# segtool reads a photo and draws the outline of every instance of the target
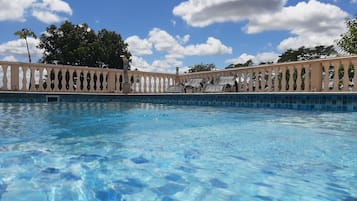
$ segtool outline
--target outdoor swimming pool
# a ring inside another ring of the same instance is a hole
[[[257,200],[270,201],[274,200],[341,201],[357,201],[357,113],[343,113],[239,108],[235,107],[213,107],[179,106],[127,103],[57,103],[53,104],[39,103],[0,103],[0,201],[67,201],[71,200],[92,201],[124,200],[128,201],[147,200],[170,201],[174,200],[193,201],[214,201],[225,200],[238,201]]]

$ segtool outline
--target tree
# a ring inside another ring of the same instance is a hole
[[[98,34],[86,24],[75,25],[68,21],[66,21],[59,27],[52,25],[46,28],[46,33],[41,35],[39,47],[45,50],[44,54],[40,62],[49,63],[54,63],[70,65],[90,66],[93,67],[123,68],[123,63],[121,55],[125,55],[130,61],[131,54],[127,49],[128,45],[122,39],[120,35],[114,32],[103,29],[98,32]]]
[[[306,48],[303,46],[297,49],[298,50],[289,49],[281,55],[279,57],[278,63],[285,62],[299,61],[306,60],[311,60],[320,58],[328,56],[336,55],[337,53],[334,48],[333,46],[317,46],[313,48]]]
[[[224,69],[227,69],[235,68],[246,67],[251,66],[255,63],[251,60],[253,59],[250,59],[244,63],[232,64],[231,64]]]
[[[342,37],[337,43],[338,46],[343,50],[348,53],[353,54],[357,54],[357,12],[355,15],[355,19],[347,18],[345,23],[348,29],[347,33],[342,34],[341,37]]]
[[[211,71],[215,69],[216,68],[214,64],[196,64],[198,65],[194,65],[189,67],[189,71],[187,72],[191,73],[198,72],[207,71]]]
[[[29,49],[28,42],[27,38],[30,37],[34,38],[36,39],[37,37],[35,33],[29,29],[24,28],[20,31],[18,31],[14,33],[15,35],[19,36],[20,39],[25,39],[27,50],[29,61],[30,64],[31,62],[31,57]]]

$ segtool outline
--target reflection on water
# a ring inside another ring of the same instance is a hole
[[[27,200],[81,200],[85,201],[114,200],[229,200],[356,200],[357,172],[357,138],[355,134],[357,113],[322,113],[301,111],[238,108],[184,106],[120,103],[70,103],[38,104],[0,103],[0,201]]]

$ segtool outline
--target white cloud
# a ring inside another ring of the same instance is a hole
[[[229,59],[225,61],[228,64],[236,64],[241,63],[239,64],[247,62],[248,60],[252,60],[256,57],[253,55],[251,55],[244,53],[242,54],[237,58]]]
[[[314,32],[319,32],[333,29],[334,30],[341,28],[341,21],[344,26],[344,20],[349,14],[334,5],[323,3],[316,0],[311,0],[308,2],[301,2],[294,6],[285,7],[279,12],[272,13],[268,14],[260,14],[254,17],[251,17],[249,23],[246,28],[247,33],[256,33],[268,30],[290,30],[294,34],[301,34],[307,31]]]
[[[43,0],[43,6],[47,8],[51,11],[57,12],[61,12],[72,16],[73,12],[68,3],[61,0]]]
[[[144,58],[136,56],[132,56],[131,69],[137,69],[141,71],[152,72],[164,72],[169,73],[167,72],[173,73],[175,69],[176,66],[181,66],[182,64],[182,62],[175,59],[176,58],[165,57],[165,59],[161,60],[156,60],[149,64]]]
[[[357,0],[352,0],[349,2],[353,3],[357,3]]]
[[[266,52],[262,53],[258,53],[257,55],[250,55],[245,53],[241,54],[238,58],[229,59],[225,61],[225,63],[230,64],[236,64],[240,63],[241,64],[247,62],[248,60],[252,60],[254,64],[258,64],[262,62],[275,62],[278,60],[279,54],[272,52]]]
[[[228,47],[221,43],[221,41],[215,38],[211,37],[209,37],[206,42],[205,44],[191,45],[187,46],[185,49],[185,54],[188,55],[210,55],[227,54],[231,54],[232,52],[232,48],[230,47]]]
[[[267,31],[289,31],[291,36],[283,40],[278,47],[281,51],[291,48],[297,48],[301,46],[312,47],[318,45],[332,45],[336,39],[340,37],[341,33],[345,33],[345,26],[344,22],[345,18],[349,16],[347,12],[336,6],[328,3],[324,3],[316,0],[301,1],[295,5],[284,7],[287,1],[285,0],[252,0],[248,1],[238,0],[188,0],[176,6],[173,10],[174,14],[181,17],[191,26],[205,27],[214,23],[233,22],[246,20],[249,22],[243,30],[248,34],[252,34]],[[356,3],[357,0],[351,0],[351,3]]]
[[[1,60],[4,61],[17,61],[17,59],[13,56],[6,56]]]
[[[125,42],[128,43],[128,48],[131,53],[137,55],[151,55],[152,53],[152,43],[150,42],[146,39],[141,39],[137,36],[131,36],[126,39]]]
[[[132,60],[130,65],[132,70],[138,69],[139,70],[144,71],[148,71],[150,70],[150,66],[142,57],[134,56],[134,54],[131,58],[131,60]]]
[[[33,16],[42,22],[49,24],[54,23],[61,22],[59,21],[63,21],[67,18],[61,16],[62,14],[71,15],[72,15],[73,12],[68,3],[65,2],[61,0],[44,0],[41,2],[33,4],[33,9],[32,16]]]
[[[25,11],[37,0],[0,0],[0,21],[6,21],[10,20],[19,21],[25,21],[24,14],[25,16]]]
[[[174,37],[165,31],[158,28],[153,28],[149,33],[147,39],[141,39],[137,36],[132,36],[126,39],[126,41],[129,45],[129,49],[133,55],[132,67],[138,69],[147,71],[160,72],[174,72],[176,67],[181,67],[183,63],[182,60],[185,56],[196,56],[211,55],[232,54],[232,48],[227,46],[223,44],[220,40],[213,37],[209,37],[205,43],[198,44],[184,45],[190,41],[190,35],[178,36]],[[156,60],[149,64],[140,56],[145,55],[150,55],[152,54],[165,54],[164,58]],[[140,67],[141,64],[144,67]]]
[[[149,38],[148,40],[153,43],[154,46],[157,51],[165,51],[170,53],[174,53],[176,52],[181,53],[185,52],[183,51],[184,49],[183,48],[175,38],[165,31],[158,28],[153,28],[149,33]]]
[[[31,12],[32,16],[44,23],[54,23],[62,21],[66,19],[65,16],[71,15],[74,13],[68,3],[62,0],[0,0],[0,21],[7,21],[11,20],[18,21],[25,21],[28,16],[26,13]]]
[[[279,11],[285,4],[287,0],[223,0],[189,0],[181,3],[173,9],[173,14],[181,17],[185,20],[188,25],[199,27],[204,27],[210,25],[214,23],[229,22],[238,22],[257,15]]]
[[[62,20],[59,16],[48,11],[34,11],[33,10],[32,15],[35,17],[39,20],[47,24],[54,23],[62,21]]]
[[[213,37],[209,37],[206,42],[207,43],[184,46],[180,45],[180,41],[187,43],[189,39],[189,34],[181,38],[178,36],[175,37],[180,39],[176,39],[165,31],[157,28],[150,31],[148,40],[152,43],[157,51],[167,52],[170,54],[186,56],[212,55],[227,54],[232,54],[232,48],[224,45],[221,41]]]
[[[24,39],[19,39],[17,40],[9,41],[0,45],[0,55],[6,56],[10,56],[23,58],[27,58],[28,56],[27,50],[26,48],[26,44]],[[35,47],[39,44],[39,40],[37,39],[31,38],[27,38],[28,42],[31,56],[33,58],[42,56],[43,51]]]

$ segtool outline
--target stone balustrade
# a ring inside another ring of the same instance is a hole
[[[186,74],[179,77],[179,82],[183,83],[190,79],[197,78],[203,78],[210,83],[215,83],[218,77],[223,76],[236,76],[236,91],[239,92],[346,92],[355,91],[356,89],[354,84],[357,77],[355,70],[357,66],[357,56],[352,56],[350,57],[342,57],[305,61],[273,64],[238,68],[224,70],[193,73]]]
[[[37,64],[33,64],[14,62],[0,62],[0,91],[11,91],[34,92],[79,93],[123,93],[124,79],[124,70],[95,68],[61,65]],[[170,85],[174,85],[177,76],[175,74],[153,73],[137,71],[129,71],[128,74],[129,81],[131,88],[130,93],[163,93],[166,88]]]
[[[182,84],[193,78],[203,78],[205,82],[214,84],[220,76],[236,76],[236,92],[343,92],[355,91],[354,83],[357,78],[355,71],[357,64],[357,56],[350,57],[341,57],[309,61],[284,63],[256,66],[214,71],[193,73],[180,75],[176,74],[157,73],[153,73],[138,71],[129,71],[128,74],[130,86],[130,93],[165,93],[168,86]],[[84,67],[61,65],[37,64],[32,64],[17,62],[0,62],[0,91],[42,92],[69,93],[123,93],[124,77],[124,70],[108,69]]]

